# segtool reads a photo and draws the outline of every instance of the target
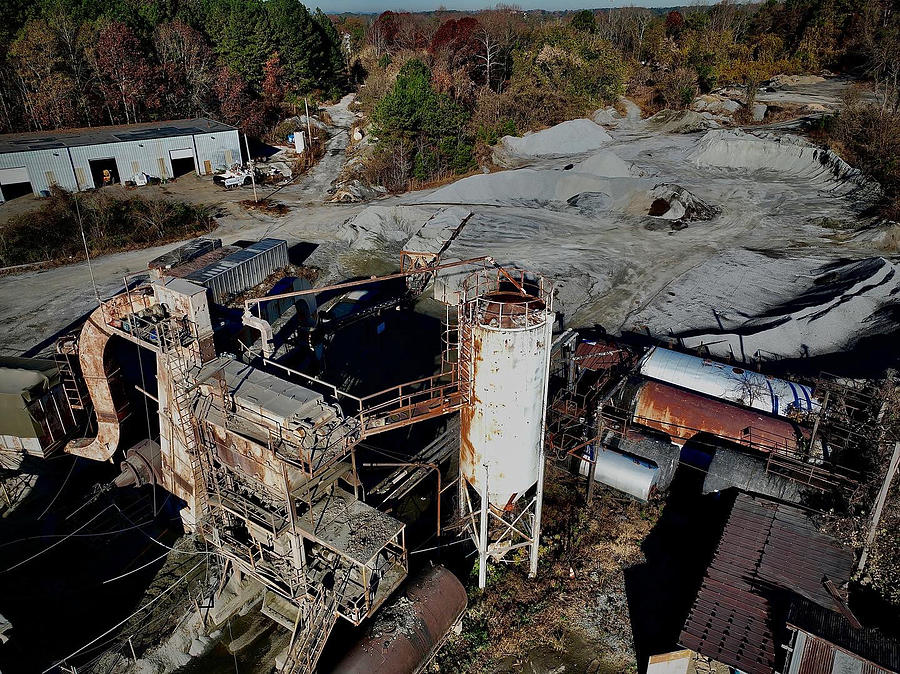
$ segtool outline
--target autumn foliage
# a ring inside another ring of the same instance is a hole
[[[347,85],[347,69],[339,38],[331,20],[319,11],[311,12],[298,0],[147,0],[140,3],[77,3],[63,0],[32,5],[23,0],[0,2],[0,132],[50,129],[62,127],[128,123],[197,116],[214,116],[259,136],[281,117],[281,107],[308,95],[322,97],[339,95]]]

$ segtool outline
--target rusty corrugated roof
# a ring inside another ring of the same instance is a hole
[[[575,355],[575,362],[580,367],[587,370],[608,370],[621,364],[631,357],[631,353],[624,347],[616,344],[612,340],[602,339],[584,341],[577,343]]]
[[[807,665],[807,660],[815,661],[819,653],[829,651],[833,660],[833,650],[838,649],[851,653],[879,668],[872,671],[900,671],[900,644],[875,628],[856,628],[843,616],[805,600],[798,600],[792,604],[786,621],[790,628],[801,630],[815,636],[816,645],[807,638],[806,649],[802,656],[801,673]]]
[[[776,636],[773,631],[784,626],[784,612],[781,608],[790,597],[798,595],[832,610],[841,608],[822,583],[827,578],[839,587],[849,581],[854,557],[832,539],[819,532],[800,509],[742,494],[736,500],[715,554],[680,636],[681,644],[749,674],[771,674],[776,664]]]

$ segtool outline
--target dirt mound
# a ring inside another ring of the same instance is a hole
[[[578,119],[559,124],[551,128],[517,137],[505,135],[494,149],[494,160],[498,165],[510,167],[518,166],[529,159],[575,155],[599,149],[611,140],[611,136],[599,125],[589,119]]]
[[[772,78],[768,84],[774,88],[779,88],[805,85],[816,84],[826,81],[824,77],[817,75],[791,75],[779,74]]]
[[[572,165],[571,169],[567,167],[563,170],[571,170],[578,173],[585,173],[608,178],[629,177],[635,174],[632,165],[611,151],[606,150],[602,150],[590,156],[588,159]]]
[[[799,137],[789,134],[765,133],[751,134],[738,130],[713,130],[704,135],[696,147],[687,157],[699,167],[725,168],[751,172],[773,172],[784,176],[800,179],[822,190],[826,190],[838,196],[852,196],[858,200],[871,201],[879,196],[881,187],[865,178],[860,171],[852,167],[831,151],[819,147]]]
[[[415,199],[419,203],[448,204],[473,204],[542,207],[555,203],[567,202],[581,193],[602,193],[620,200],[637,191],[647,189],[646,184],[635,177],[632,165],[610,151],[602,150],[582,161],[566,165],[559,169],[522,168],[468,177]]]
[[[618,127],[623,118],[622,116],[615,107],[610,106],[606,108],[599,109],[592,114],[591,120],[597,124],[613,128]]]
[[[367,208],[354,218],[345,223],[340,232],[343,239],[355,250],[372,250],[384,245],[394,244],[398,245],[406,241],[421,228],[423,224],[431,217],[432,211],[413,206],[387,206],[375,205]]]
[[[707,347],[713,356],[744,358],[804,358],[840,352],[853,346],[867,336],[896,332],[896,296],[900,291],[899,265],[878,256],[852,262],[832,262],[819,257],[780,258],[744,250],[731,250],[718,255],[695,268],[668,287],[666,293],[633,318],[636,324],[647,325],[656,332],[674,334],[689,348]]]
[[[705,221],[711,219],[719,212],[717,208],[709,204],[682,187],[671,184],[661,184],[652,189],[649,194],[652,200],[648,215],[672,221],[683,222]]]
[[[647,130],[663,133],[691,133],[713,129],[720,128],[721,124],[708,113],[701,113],[691,110],[674,110],[664,109],[646,120],[646,126]]]
[[[490,174],[472,176],[418,198],[417,203],[505,206],[515,206],[533,208],[558,207],[584,193],[601,193],[610,197],[610,206],[625,209],[635,195],[644,194],[651,186],[646,179],[630,177],[608,177],[568,170],[552,170],[518,169]]]
[[[731,116],[743,107],[742,103],[722,93],[711,93],[699,96],[692,102],[691,109],[698,112],[706,112],[718,115],[727,116]]]

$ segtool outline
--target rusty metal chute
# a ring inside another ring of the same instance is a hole
[[[99,461],[109,461],[115,453],[120,439],[121,401],[116,401],[110,383],[110,375],[105,358],[107,345],[113,334],[123,334],[113,323],[136,311],[149,308],[152,302],[152,295],[138,291],[118,295],[104,302],[92,313],[83,327],[78,342],[78,356],[82,374],[96,415],[97,425],[97,435],[93,438],[83,438],[70,442],[65,449],[67,453]]]

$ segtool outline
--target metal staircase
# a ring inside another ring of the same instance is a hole
[[[194,513],[197,530],[202,533],[204,523],[209,510],[208,492],[204,469],[205,449],[200,443],[198,437],[198,430],[193,420],[195,404],[199,394],[199,389],[193,386],[189,374],[189,367],[184,347],[173,345],[165,352],[169,367],[170,383],[170,403],[177,413],[177,421],[169,415],[174,427],[181,433],[181,439],[190,461],[194,488]]]
[[[332,590],[326,590],[323,585],[315,599],[308,599],[302,607],[298,616],[298,624],[294,633],[285,664],[281,670],[282,674],[313,674],[319,659],[338,618],[338,608],[340,600],[350,579],[352,568],[337,567],[336,572],[336,581]]]

